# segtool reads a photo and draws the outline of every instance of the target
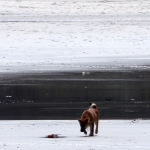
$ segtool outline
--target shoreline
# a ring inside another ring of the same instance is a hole
[[[0,67],[0,75],[4,74],[23,73],[38,73],[55,72],[80,72],[85,71],[89,72],[92,71],[96,72],[101,71],[148,71],[150,70],[150,66],[149,59],[145,59],[145,61],[133,61],[135,60],[123,62],[116,60],[109,61],[105,60],[105,61],[98,62],[94,62],[78,63],[56,63],[30,63],[17,63],[12,65],[6,65],[2,64]]]

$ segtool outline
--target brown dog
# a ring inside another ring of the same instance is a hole
[[[81,128],[81,132],[85,132],[83,133],[87,134],[86,128],[89,127],[90,127],[90,132],[89,136],[93,136],[94,134],[94,122],[96,126],[95,133],[96,135],[98,132],[98,128],[99,118],[100,114],[96,104],[94,103],[90,103],[90,105],[89,109],[85,110],[82,114],[80,119],[77,120],[79,121]]]

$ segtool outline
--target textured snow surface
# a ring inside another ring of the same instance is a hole
[[[63,0],[10,0],[0,0],[0,46],[0,65],[1,72],[7,72],[39,70],[63,70],[67,69],[71,70],[88,69],[104,69],[102,68],[110,69],[125,68],[127,67],[139,69],[140,68],[145,69],[149,69],[150,61],[150,50],[149,46],[150,36],[150,11],[149,7],[150,3],[149,1],[137,0],[138,1],[118,0],[107,1],[98,0],[94,1],[90,0],[85,0],[77,1],[73,0],[69,1]]]
[[[22,150],[26,150],[26,149],[30,150],[37,149],[41,150],[46,149],[53,149],[60,150],[64,149],[83,150],[108,150],[106,149],[115,150],[120,150],[118,149],[127,150],[127,149],[134,150],[144,150],[150,148],[149,138],[150,140],[150,130],[149,126],[150,122],[149,120],[100,120],[99,125],[99,134],[92,137],[86,136],[80,132],[80,128],[79,124],[77,120],[35,120],[29,120],[23,121],[19,121],[0,121],[0,148],[4,150],[15,150],[17,149]],[[48,135],[53,134],[61,134],[59,138],[44,138]]]

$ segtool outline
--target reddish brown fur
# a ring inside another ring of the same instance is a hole
[[[90,109],[85,110],[82,114],[80,119],[77,120],[79,121],[81,128],[81,132],[85,132],[83,133],[87,134],[86,129],[88,127],[90,127],[90,134],[88,135],[93,136],[94,134],[94,122],[96,126],[95,133],[96,134],[98,133],[98,129],[99,115],[100,117],[99,111],[95,103],[95,105],[91,105],[94,103],[92,103],[89,108]]]

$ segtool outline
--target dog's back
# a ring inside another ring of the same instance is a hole
[[[89,121],[92,122],[99,117],[99,113],[98,108],[96,104],[91,102],[90,105],[89,109],[85,110],[82,114],[81,118],[89,118]]]

